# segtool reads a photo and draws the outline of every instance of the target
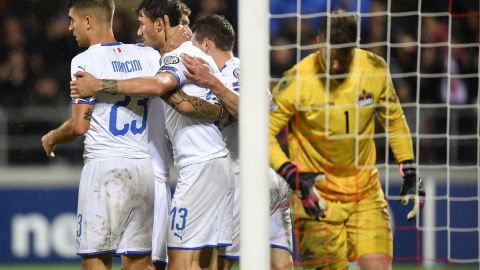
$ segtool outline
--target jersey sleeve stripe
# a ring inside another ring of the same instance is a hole
[[[87,104],[92,105],[96,104],[96,99],[92,97],[88,97],[90,98],[75,98],[71,100],[71,104]]]

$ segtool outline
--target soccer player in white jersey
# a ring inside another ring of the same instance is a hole
[[[168,169],[165,164],[171,163],[171,145],[166,136],[162,98],[171,105],[179,112],[189,116],[207,120],[217,120],[217,117],[222,117],[223,113],[202,99],[186,95],[183,91],[180,90],[170,95],[161,97],[154,97],[150,99],[151,103],[149,107],[149,148],[153,164],[155,179],[155,202],[152,250],[152,260],[157,270],[165,269],[167,262],[168,216],[170,209],[170,196],[169,187],[167,182],[168,176]],[[158,44],[158,38],[155,25],[157,21],[149,19],[143,12],[143,7],[141,3],[137,11],[139,26],[137,34],[143,38],[145,44],[160,50],[164,53],[177,46],[186,40],[185,37],[181,38],[180,34],[185,34],[189,37],[192,33],[188,27],[191,10],[183,3],[181,3],[181,9],[182,13],[181,22],[181,26],[186,26],[184,33],[175,28],[171,29],[168,16],[164,17],[165,29],[168,45],[162,44]],[[213,118],[210,114],[213,108],[215,112]]]
[[[168,134],[173,146],[174,160],[175,165],[179,171],[179,177],[170,212],[168,242],[169,269],[199,269],[200,251],[213,248],[215,255],[216,247],[230,245],[232,237],[231,219],[232,215],[233,183],[232,166],[228,151],[223,140],[220,132],[213,122],[199,120],[187,117],[178,113],[165,103],[164,107]],[[83,79],[71,82],[72,97],[91,96],[99,92],[147,96],[154,95],[162,96],[171,93],[180,88],[187,94],[205,99],[209,98],[209,90],[193,84],[186,79],[184,74],[185,68],[181,63],[178,56],[183,52],[200,57],[209,62],[212,70],[220,76],[214,60],[189,42],[185,42],[173,51],[163,56],[160,70],[156,77],[147,77],[124,80],[100,80],[85,72],[77,72],[76,75]],[[168,15],[173,26],[180,23],[181,12],[179,0],[144,0],[140,5],[141,14],[155,23],[155,29],[160,31],[156,37],[161,49],[164,42],[164,16]],[[216,267],[216,256],[212,256],[210,268]]]
[[[149,136],[149,150],[152,160],[155,178],[155,194],[153,230],[152,233],[153,238],[152,245],[152,260],[156,270],[162,270],[166,268],[167,260],[168,214],[169,216],[171,198],[170,189],[167,181],[169,177],[167,165],[173,163],[171,144],[166,135],[165,124],[165,117],[161,97],[150,97],[148,124]],[[183,2],[181,8],[182,12],[181,25],[186,26],[184,31],[170,28],[168,16],[164,18],[167,40],[169,44],[166,48],[162,48],[164,52],[176,47],[188,39],[192,31],[188,28],[191,11]],[[137,12],[139,27],[137,34],[143,38],[145,44],[152,47],[160,49],[155,42],[155,23],[143,14],[140,6]],[[203,100],[192,97],[187,97],[182,91],[179,91],[169,96],[167,102],[174,105],[180,112],[190,114],[195,112],[193,106],[188,108],[182,105],[191,103],[200,104]],[[210,104],[204,104],[203,108],[207,108]],[[152,75],[156,74],[157,69]],[[157,61],[160,62],[160,56]]]
[[[157,270],[162,270],[166,268],[167,262],[167,255],[168,217],[170,209],[170,199],[171,201],[170,189],[167,181],[169,177],[168,170],[168,164],[172,164],[171,144],[166,135],[164,110],[161,97],[151,97],[149,105],[148,118],[149,152],[151,156],[155,181],[155,193],[154,214],[152,235],[153,239],[152,244],[152,260],[154,265]],[[181,3],[182,16],[180,25],[171,29],[168,16],[164,18],[165,25],[164,28],[167,45],[163,44],[162,48],[154,41],[157,36],[155,32],[155,22],[144,15],[142,5],[140,5],[137,11],[139,26],[137,34],[144,39],[144,44],[160,50],[164,53],[177,47],[191,36],[191,31],[189,27],[189,17],[191,10],[183,3]],[[218,120],[209,115],[213,107],[217,113],[217,117],[221,117],[222,113],[217,107],[199,98],[188,96],[181,90],[165,97],[166,102],[173,105],[178,112],[191,116],[207,120]],[[160,54],[158,54],[158,58],[153,60],[160,63]],[[150,75],[155,75],[158,70]],[[204,109],[208,113],[202,113]],[[200,107],[196,109],[193,105]],[[182,30],[181,26],[185,26]]]
[[[60,126],[42,137],[42,143],[47,156],[53,157],[55,145],[68,143],[85,134],[84,166],[80,181],[77,214],[77,252],[82,258],[82,269],[111,269],[114,254],[121,255],[124,269],[151,269],[151,245],[153,220],[154,186],[152,166],[147,147],[147,114],[148,98],[103,94],[92,98],[72,99],[72,116]],[[87,50],[73,58],[71,65],[72,80],[76,79],[73,74],[80,70],[89,72],[99,77],[121,79],[149,75],[157,69],[159,65],[154,59],[158,58],[158,52],[148,47],[126,44],[116,42],[112,29],[112,20],[114,9],[113,0],[70,0],[69,5],[70,31],[72,31],[80,47],[88,47]]]
[[[194,25],[192,43],[213,58],[218,66],[225,81],[226,85],[211,73],[208,67],[204,67],[201,62],[187,55],[182,55],[182,60],[191,73],[186,76],[209,88],[234,117],[238,114],[238,103],[240,60],[234,56],[232,51],[235,39],[235,33],[233,27],[223,16],[211,15],[200,20]],[[285,181],[271,168],[269,174],[271,204],[270,229],[271,255],[272,269],[292,269],[293,265],[292,258],[292,239],[289,200],[289,188]],[[238,147],[238,121],[234,118],[230,117],[229,121],[224,124],[223,132],[226,143],[234,163],[235,179],[236,184],[234,204],[233,245],[220,249],[220,263],[221,269],[230,269],[234,262],[239,257],[240,225],[239,181],[240,165]],[[203,73],[199,73],[203,69]]]

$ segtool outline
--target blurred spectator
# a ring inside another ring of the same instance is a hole
[[[66,105],[65,98],[60,99],[59,90],[59,84],[55,78],[47,76],[41,76],[36,82],[33,88],[33,94],[31,98],[31,105],[38,106],[49,106],[53,107]]]
[[[226,2],[222,0],[202,0],[204,1],[200,1],[200,7],[199,11],[194,19],[196,21],[200,19],[209,15],[216,14],[224,14],[227,8]]]
[[[463,80],[455,78],[447,78],[443,77],[441,81],[441,97],[442,103],[447,103],[457,105],[464,104],[468,103],[468,91],[465,83]],[[448,57],[444,57],[444,70],[446,71],[450,68],[450,74],[459,74],[459,65],[456,58],[452,57],[449,61]],[[447,84],[450,80],[450,85]]]
[[[7,18],[4,24],[4,32],[9,34],[5,37],[5,45],[7,49],[12,49],[24,46],[25,38],[22,23],[17,17],[10,17],[8,18]]]
[[[387,24],[387,17],[384,15],[376,15],[362,21],[366,24],[366,27],[362,29],[364,36],[361,40],[362,43],[375,43],[388,41],[386,40]],[[370,7],[368,11],[372,13],[386,12],[386,6],[383,2],[379,1],[372,1]],[[386,55],[385,46],[379,46],[375,47],[371,47],[369,50],[383,57],[387,56]]]
[[[448,37],[447,26],[443,18],[427,17],[422,19],[421,38],[421,44],[431,45],[435,43],[446,42]],[[439,55],[443,56],[448,52],[448,48],[442,47],[425,47],[421,50],[420,69],[421,74],[431,75],[432,74],[440,74],[445,72],[443,59]],[[420,94],[420,103],[437,103],[442,102],[440,95],[441,79],[435,79],[423,77],[421,77]]]
[[[4,63],[0,63],[0,88],[2,92],[2,96],[0,104],[5,107],[17,107],[26,104],[24,102],[28,95],[28,90],[30,79],[28,75],[26,56],[23,49],[9,51],[8,58]]]
[[[357,12],[358,3],[360,4],[360,8],[359,12],[364,13],[368,12],[371,4],[371,0],[333,0],[329,1],[307,0],[294,1],[290,0],[270,0],[270,13],[275,15],[284,14],[301,14],[303,15],[327,12],[328,2],[330,2],[330,10],[341,8],[353,12]],[[272,35],[280,34],[280,32],[284,33],[284,24],[289,24],[291,20],[285,20],[287,23],[281,20],[271,20],[270,29]],[[312,33],[317,33],[321,17],[317,16],[309,20],[308,27],[314,29]],[[363,18],[361,24],[362,29],[367,27]],[[296,22],[296,15],[292,20]],[[303,27],[307,25],[302,25]]]
[[[280,48],[271,50],[270,67],[271,78],[278,78],[282,77],[283,72],[289,69],[295,64],[296,58],[295,49],[290,49],[278,47]],[[272,46],[279,46],[286,45],[290,42],[288,40],[282,37],[278,37],[272,41]]]
[[[0,0],[0,17],[2,17],[7,13],[8,9],[8,0]]]

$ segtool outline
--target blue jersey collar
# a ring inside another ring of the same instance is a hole
[[[101,46],[117,46],[123,44],[120,42],[113,42],[109,43],[101,43]]]

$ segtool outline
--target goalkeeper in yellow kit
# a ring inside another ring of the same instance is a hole
[[[374,140],[375,116],[385,128],[390,146],[400,167],[400,171],[404,179],[401,191],[402,204],[407,204],[410,198],[414,198],[414,206],[406,218],[413,219],[419,210],[420,201],[425,195],[421,179],[417,180],[411,136],[385,61],[375,54],[354,47],[357,41],[357,17],[336,9],[331,15],[328,32],[326,19],[321,25],[317,41],[321,46],[320,50],[308,56],[284,74],[283,78],[273,90],[276,107],[270,114],[270,154],[271,164],[286,180],[299,196],[292,196],[292,208],[295,218],[297,249],[302,261],[302,265],[319,269],[347,269],[349,260],[357,260],[361,270],[391,269],[392,247],[392,236],[389,214],[376,167],[376,152]],[[288,157],[281,149],[275,137],[284,126],[288,126]]]

